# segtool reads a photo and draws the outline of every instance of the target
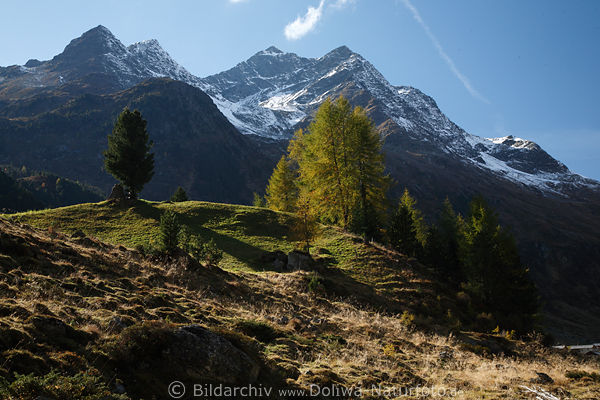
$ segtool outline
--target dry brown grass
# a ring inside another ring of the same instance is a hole
[[[178,324],[199,323],[215,329],[234,329],[238,321],[258,321],[273,327],[277,337],[267,342],[256,342],[266,360],[270,360],[289,373],[288,381],[303,388],[315,382],[367,388],[375,384],[390,387],[428,386],[456,394],[456,398],[531,398],[519,386],[540,386],[560,398],[600,398],[600,384],[586,380],[575,382],[565,378],[566,371],[577,370],[599,372],[599,359],[584,358],[546,348],[538,344],[513,341],[514,350],[512,355],[477,355],[464,346],[464,338],[421,329],[408,322],[399,309],[412,303],[399,303],[391,310],[381,310],[382,301],[400,292],[383,290],[375,292],[382,298],[370,303],[358,293],[347,297],[308,292],[306,286],[311,274],[307,272],[277,273],[234,272],[200,266],[189,259],[155,260],[119,246],[108,245],[92,238],[76,239],[57,232],[50,233],[0,220],[0,229],[4,252],[0,261],[0,281],[3,292],[0,302],[3,310],[0,325],[3,335],[10,329],[26,333],[21,340],[2,349],[0,373],[8,377],[12,372],[5,362],[11,351],[29,351],[48,366],[63,365],[75,355],[79,357],[76,368],[83,370],[95,365],[82,348],[72,351],[57,344],[37,346],[37,333],[29,323],[31,316],[52,315],[93,338],[88,347],[116,336],[124,325],[143,320],[163,320]],[[401,260],[404,265],[394,277],[383,268],[379,280],[396,282],[396,287],[406,287],[416,283],[424,289],[410,295],[430,302],[428,278]],[[551,375],[555,383],[542,385],[529,383],[537,371]],[[343,275],[333,275],[335,279],[343,279]],[[374,264],[370,270],[381,269]]]

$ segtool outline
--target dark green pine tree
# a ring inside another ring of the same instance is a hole
[[[181,186],[178,186],[178,187],[171,197],[169,201],[176,202],[181,202],[188,201],[189,199],[186,192],[185,191]]]
[[[456,284],[460,283],[464,279],[459,258],[459,242],[462,220],[454,211],[451,203],[447,197],[443,204],[437,225],[429,228],[425,251],[426,260],[429,264],[436,269],[441,276]]]
[[[105,158],[105,169],[127,188],[130,194],[135,199],[146,183],[150,181],[154,173],[154,154],[149,152],[153,144],[150,140],[146,128],[147,123],[142,117],[141,113],[137,110],[131,111],[126,107],[118,117],[112,132],[108,137],[108,148],[103,154]]]
[[[410,208],[405,204],[400,203],[399,207],[392,216],[388,232],[390,244],[393,248],[409,256],[415,257],[419,255],[421,249],[421,245],[417,238],[417,232]]]
[[[533,327],[534,317],[538,309],[538,300],[535,288],[529,277],[528,269],[521,263],[515,240],[512,234],[500,226],[496,214],[481,197],[477,197],[471,202],[469,219],[465,228],[462,257],[468,289],[487,312],[492,312],[498,324],[504,329],[514,329],[524,333]]]
[[[432,225],[428,228],[426,245],[424,247],[424,260],[426,264],[432,266],[440,276],[446,279],[448,278],[445,249],[446,251],[446,244],[438,225]]]

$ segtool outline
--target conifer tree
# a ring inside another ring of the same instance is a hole
[[[536,291],[528,275],[528,270],[521,263],[514,238],[510,233],[499,225],[497,216],[481,197],[477,197],[470,204],[470,214],[465,229],[462,253],[462,260],[468,285],[468,290],[481,302],[482,306],[493,313],[499,325],[504,328],[526,331],[532,328],[534,314],[537,312],[538,304]]]
[[[457,284],[461,282],[463,278],[459,257],[459,241],[461,230],[462,221],[459,215],[457,216],[448,198],[446,198],[443,204],[437,225],[431,226],[428,231],[427,242],[424,250],[427,262],[432,266],[445,278]]]
[[[292,231],[297,240],[301,242],[303,250],[308,253],[313,239],[317,230],[317,223],[312,211],[310,204],[310,197],[301,192],[298,198],[296,211],[297,219],[292,227]]]
[[[351,123],[351,145],[350,152],[352,156],[357,182],[358,198],[354,203],[354,212],[352,218],[353,226],[352,230],[356,233],[362,234],[365,239],[378,239],[381,216],[385,202],[385,192],[389,185],[389,179],[384,173],[384,163],[379,132],[375,128],[373,123],[361,107],[356,107],[353,112]]]
[[[427,238],[427,225],[426,225],[422,214],[420,210],[416,208],[417,203],[416,199],[411,196],[407,188],[406,187],[400,199],[400,204],[404,205],[409,211],[411,219],[412,219],[417,239],[421,246],[425,245]]]
[[[258,193],[257,192],[253,192],[253,206],[258,207],[266,207],[266,202],[265,198]]]
[[[393,213],[388,231],[388,235],[391,246],[402,253],[412,257],[416,257],[420,254],[421,246],[417,238],[417,230],[415,226],[411,211],[406,204],[400,203],[397,210]]]
[[[178,221],[177,215],[174,211],[170,210],[165,210],[161,216],[160,221],[159,230],[160,228],[160,238],[161,250],[167,253],[173,253],[178,246],[179,242],[179,238],[181,227]]]
[[[383,174],[383,157],[381,153],[381,141],[378,133],[362,108],[353,109],[345,98],[341,97],[334,102],[327,100],[322,104],[308,129],[308,133],[299,130],[290,144],[290,157],[298,164],[299,176],[299,186],[305,189],[315,213],[325,222],[336,223],[345,228],[356,228],[359,233],[366,235],[374,229],[369,228],[369,223],[377,225],[378,216],[384,208],[384,196],[387,186],[387,179]]]
[[[296,175],[292,169],[290,163],[285,156],[282,156],[275,168],[269,180],[266,190],[266,202],[268,207],[274,210],[290,212],[294,211],[296,201],[298,194],[298,189],[295,182]]]
[[[118,117],[112,132],[108,137],[108,148],[103,154],[105,158],[104,162],[106,170],[126,187],[133,198],[137,198],[146,183],[150,181],[154,173],[154,154],[149,152],[153,144],[150,140],[146,128],[147,123],[142,117],[141,113],[136,110],[132,112],[126,107]]]
[[[176,202],[182,202],[187,201],[189,200],[187,194],[184,189],[180,186],[178,186],[178,187],[171,197],[169,201]]]

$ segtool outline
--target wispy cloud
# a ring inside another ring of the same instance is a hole
[[[335,2],[331,4],[331,7],[339,9],[342,8],[351,3],[354,3],[355,0],[336,0]]]
[[[288,40],[296,40],[301,38],[313,30],[323,15],[326,2],[330,9],[340,10],[349,4],[355,3],[356,0],[321,0],[317,7],[309,6],[305,15],[299,16],[293,21],[287,24],[284,29],[284,34]]]
[[[292,40],[296,40],[301,38],[314,29],[318,21],[321,19],[325,0],[321,0],[318,7],[308,7],[306,14],[303,16],[299,16],[292,22],[285,26],[284,33],[287,39]]]
[[[401,0],[405,6],[412,14],[414,18],[424,30],[427,35],[436,49],[441,58],[444,60],[452,72],[462,83],[468,92],[475,98],[487,104],[490,104],[489,100],[476,90],[468,79],[458,68],[450,56],[445,51],[437,38],[433,33],[428,25],[424,21],[416,7],[412,4],[410,0]]]
[[[246,1],[248,0],[229,0],[230,3],[235,3],[233,4],[241,3]]]

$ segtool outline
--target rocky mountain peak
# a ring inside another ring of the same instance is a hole
[[[348,48],[348,46],[343,45],[332,50],[328,53],[323,56],[322,58],[336,58],[340,59],[347,58],[353,55],[354,55],[358,54]]]
[[[82,61],[110,53],[114,55],[122,54],[126,52],[126,47],[105,27],[100,25],[82,34],[81,36],[71,41],[65,48],[63,52],[53,59],[57,61],[74,61],[72,62]]]
[[[276,55],[283,54],[284,52],[274,46],[271,46],[266,49],[258,53],[258,54],[265,55]]]
[[[143,52],[150,49],[155,50],[159,50],[164,51],[158,40],[154,39],[148,39],[150,40],[145,40],[138,42],[135,43],[127,47],[127,50],[132,51]]]

